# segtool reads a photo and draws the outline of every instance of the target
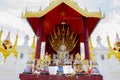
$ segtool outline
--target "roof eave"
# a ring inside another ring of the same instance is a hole
[[[64,3],[69,6],[75,10],[79,13],[86,17],[93,17],[100,18],[104,18],[105,16],[101,11],[97,12],[88,12],[88,10],[86,9],[84,10],[79,7],[76,3],[71,0],[67,1],[69,0],[58,0],[53,3],[50,3],[52,4],[43,10],[39,10],[38,12],[26,11],[25,14],[22,14],[22,18],[36,17],[41,17],[45,15],[50,11],[62,3]]]

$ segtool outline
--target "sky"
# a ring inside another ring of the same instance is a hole
[[[50,5],[48,4],[52,1],[50,0],[0,0],[0,30],[3,29],[3,34],[2,39],[4,40],[6,37],[8,32],[10,31],[11,35],[10,35],[12,43],[13,43],[16,35],[18,32],[19,38],[19,43],[17,44],[21,45],[23,44],[25,35],[29,34],[29,44],[31,44],[34,33],[31,28],[27,21],[26,20],[21,18],[21,14],[25,12],[27,8],[28,11],[37,11],[41,8],[42,9],[44,9]],[[85,7],[87,8],[89,12],[98,12],[100,9],[104,14],[105,12],[105,18],[102,19],[97,25],[91,36],[92,38],[94,48],[95,46],[96,48],[96,37],[99,35],[102,39],[102,45],[103,43],[106,47],[107,45],[107,34],[110,38],[111,44],[113,46],[115,40],[116,34],[117,32],[119,36],[120,34],[120,0],[74,0],[81,8],[85,9]]]

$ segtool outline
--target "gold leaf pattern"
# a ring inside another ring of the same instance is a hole
[[[55,51],[57,52],[63,44],[64,46],[65,44],[66,49],[68,52],[72,51],[75,47],[78,41],[77,37],[78,35],[74,33],[76,32],[72,32],[70,35],[69,27],[68,26],[66,30],[65,26],[66,27],[65,25],[62,26],[60,26],[62,27],[58,26],[55,32],[55,29],[54,31],[51,35],[50,33],[50,37],[48,39],[50,43],[51,46],[54,50]]]

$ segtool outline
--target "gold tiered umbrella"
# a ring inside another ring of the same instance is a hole
[[[34,34],[33,41],[31,47],[34,51],[34,52],[30,54],[32,55],[30,55],[32,60],[36,59],[35,58],[36,45],[35,44],[36,38]]]
[[[90,59],[91,61],[95,60],[94,56],[96,55],[93,53],[94,48],[92,43],[91,36],[89,39],[89,45],[90,55]]]

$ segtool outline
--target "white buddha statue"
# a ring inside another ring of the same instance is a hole
[[[57,52],[58,57],[60,54],[63,54],[65,59],[66,55],[68,52],[66,49],[66,47],[63,43],[63,46],[62,44],[60,48]]]
[[[64,64],[72,64],[73,56],[72,54],[70,57],[68,50],[67,52],[66,47],[63,43],[63,46],[62,44],[60,48],[57,52],[57,57],[59,58],[60,55],[63,55]]]

